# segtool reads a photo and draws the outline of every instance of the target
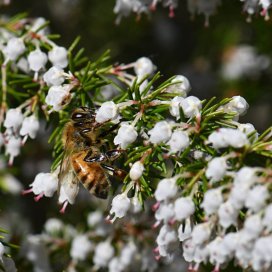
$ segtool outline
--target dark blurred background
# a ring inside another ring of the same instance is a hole
[[[272,50],[271,52],[272,38],[271,31],[272,21],[265,21],[262,16],[257,15],[252,18],[252,23],[246,22],[247,15],[242,12],[242,2],[223,0],[216,13],[210,18],[210,27],[204,27],[204,15],[195,16],[194,21],[187,9],[186,1],[181,1],[173,19],[168,18],[168,10],[158,5],[157,11],[149,16],[143,15],[139,21],[135,15],[122,19],[120,25],[115,25],[116,16],[113,12],[115,0],[108,1],[94,0],[45,0],[41,1],[33,0],[13,0],[9,7],[3,8],[2,12],[13,15],[17,13],[26,11],[32,17],[43,17],[51,21],[51,31],[62,35],[60,43],[68,47],[77,35],[82,37],[81,44],[86,50],[87,55],[93,58],[107,49],[111,49],[111,55],[114,62],[127,63],[131,62],[142,56],[146,56],[150,58],[166,78],[178,74],[182,74],[188,77],[193,88],[191,94],[203,98],[208,98],[212,96],[223,97],[240,94],[245,97],[250,105],[248,113],[241,122],[252,122],[257,130],[261,131],[271,125],[272,84],[271,68]]]

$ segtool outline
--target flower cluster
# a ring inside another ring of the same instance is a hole
[[[159,2],[161,2],[163,6],[169,9],[169,17],[171,18],[175,16],[174,10],[178,7],[180,1],[176,0],[137,0],[131,1],[121,0],[117,0],[114,9],[114,13],[118,14],[116,22],[119,23],[122,17],[126,17],[130,15],[131,12],[136,13],[138,17],[143,13],[148,13],[156,10],[156,7]],[[204,14],[205,18],[205,25],[208,26],[209,24],[209,17],[215,13],[217,9],[217,7],[221,4],[221,0],[187,0],[187,8],[190,13],[194,16],[197,14]],[[248,14],[247,20],[251,22],[251,16],[259,12],[267,21],[269,19],[269,15],[268,11],[272,4],[271,0],[240,0],[245,3],[243,4],[243,8]]]

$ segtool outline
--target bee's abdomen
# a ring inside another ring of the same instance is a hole
[[[109,189],[109,184],[108,179],[102,167],[97,163],[88,163],[84,161],[84,158],[86,154],[80,152],[71,157],[71,162],[73,167],[76,175],[78,179],[90,193],[100,198],[107,198],[108,193]]]

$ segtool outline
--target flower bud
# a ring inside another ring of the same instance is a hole
[[[67,49],[63,47],[56,46],[48,53],[49,59],[53,65],[54,66],[61,68],[65,68],[68,64]]]
[[[108,102],[104,102],[98,110],[96,114],[96,120],[98,123],[102,123],[113,119],[117,118],[118,114],[118,106],[112,101],[106,101]]]
[[[136,180],[140,179],[140,178],[142,175],[144,170],[144,166],[142,162],[140,161],[138,161],[134,163],[131,168],[129,173],[131,180],[137,181]]]
[[[47,55],[39,49],[37,47],[37,49],[33,51],[29,54],[27,59],[29,64],[30,69],[36,72],[41,71],[39,70],[44,69],[47,62]]]

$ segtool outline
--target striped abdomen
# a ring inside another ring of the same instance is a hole
[[[71,163],[73,167],[75,173],[78,179],[91,194],[93,194],[98,197],[103,199],[107,198],[108,193],[110,185],[108,179],[108,178],[104,170],[99,163],[88,163],[84,161],[84,157],[86,156],[85,152],[80,152],[73,154],[71,157]]]

